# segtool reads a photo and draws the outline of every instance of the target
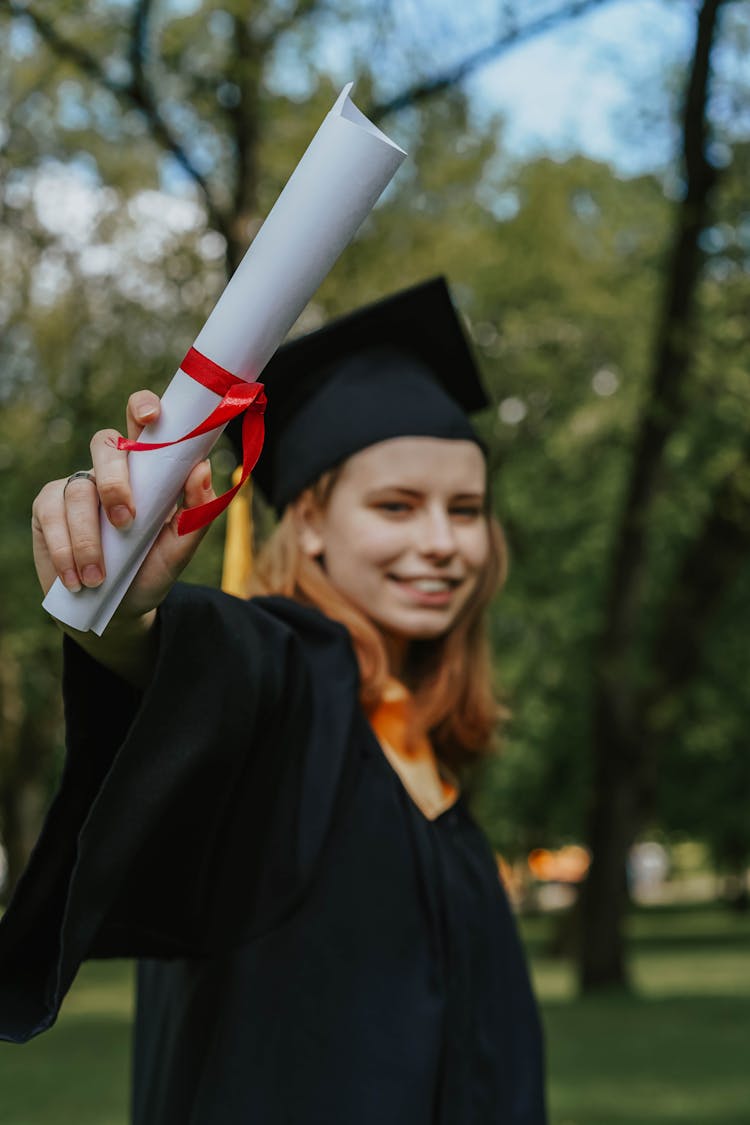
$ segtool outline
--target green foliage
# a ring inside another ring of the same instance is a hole
[[[0,647],[24,665],[23,710],[57,717],[54,630],[39,609],[27,542],[31,501],[42,483],[88,463],[87,440],[95,428],[121,425],[127,394],[141,386],[164,387],[222,289],[227,265],[251,239],[339,88],[319,48],[331,11],[316,3],[209,3],[161,8],[149,35],[145,90],[155,92],[149,113],[133,98],[129,4],[46,2],[32,6],[90,61],[49,49],[29,21],[0,16],[10,37],[12,63],[0,77],[0,104],[7,127],[0,153],[0,403],[0,525]],[[488,768],[477,806],[495,844],[509,855],[581,835],[590,787],[591,674],[614,529],[631,465],[633,436],[643,406],[674,206],[657,177],[619,178],[609,167],[580,157],[512,166],[504,152],[502,121],[474,118],[462,90],[455,88],[384,123],[411,158],[299,321],[298,330],[436,272],[448,275],[477,349],[494,405],[481,425],[490,451],[494,504],[508,536],[511,576],[490,623],[500,682],[513,714],[503,755]],[[650,516],[646,619],[640,626],[632,662],[643,670],[665,597],[722,479],[742,453],[749,397],[746,334],[749,261],[747,194],[748,149],[734,127],[722,130],[722,144],[735,146],[718,197],[716,223],[704,237],[708,262],[701,291],[697,349],[687,411],[671,443],[659,500]],[[715,825],[744,824],[737,797],[745,783],[742,735],[749,703],[739,623],[747,616],[749,589],[745,567],[707,631],[699,681],[676,700],[677,732],[664,750],[660,816],[669,829],[698,832],[726,854]],[[358,101],[365,106],[394,79],[369,49],[388,29],[388,17],[352,1],[334,9],[352,35]],[[216,528],[190,568],[191,580],[218,581],[221,528]],[[214,459],[221,484],[232,466],[220,451]],[[48,759],[58,751],[59,729],[53,722]]]
[[[490,262],[474,283],[478,297],[474,331],[498,409],[489,437],[497,467],[494,482],[497,511],[507,530],[511,554],[510,580],[493,618],[493,639],[514,715],[506,751],[489,776],[480,808],[491,825],[493,805],[504,812],[490,829],[496,844],[511,855],[537,844],[581,836],[587,794],[592,645],[598,630],[612,533],[629,464],[629,448],[643,390],[652,325],[644,317],[644,308],[653,318],[661,257],[668,233],[669,210],[656,179],[619,180],[605,167],[580,158],[561,164],[543,160],[522,168],[504,192],[513,191],[517,214],[494,226]]]

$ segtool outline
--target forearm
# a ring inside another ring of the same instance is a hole
[[[91,632],[80,632],[58,622],[61,628],[76,644],[101,665],[138,689],[144,688],[150,679],[156,657],[158,638],[157,610],[153,610],[139,617],[120,621],[115,617],[100,638]]]

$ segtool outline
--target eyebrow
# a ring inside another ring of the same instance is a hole
[[[414,498],[418,498],[425,494],[423,490],[410,488],[399,485],[384,485],[373,489],[368,493],[368,497],[374,497],[384,493],[397,493],[409,496]],[[469,500],[484,501],[486,494],[484,491],[467,491],[451,494],[450,501],[465,500]]]

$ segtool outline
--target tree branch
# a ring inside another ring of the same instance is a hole
[[[133,18],[129,56],[131,71],[131,80],[123,84],[112,79],[95,56],[79,44],[61,34],[52,22],[29,6],[25,6],[15,0],[0,0],[13,17],[28,19],[42,40],[57,57],[71,63],[91,80],[114,96],[124,107],[136,109],[146,120],[152,137],[162,149],[173,157],[197,186],[202,194],[211,224],[227,238],[227,219],[217,203],[207,180],[193,162],[183,145],[171,130],[158,107],[157,102],[146,76],[148,25],[152,0],[138,0]]]
[[[616,532],[603,625],[595,654],[592,712],[592,792],[586,841],[594,857],[581,897],[582,939],[578,972],[584,991],[628,983],[624,946],[623,920],[627,901],[625,872],[628,850],[643,823],[654,787],[655,742],[648,735],[650,691],[644,690],[636,643],[642,625],[648,566],[646,523],[662,468],[665,445],[685,407],[683,389],[690,364],[696,291],[702,262],[697,238],[708,220],[710,197],[716,175],[705,154],[710,58],[721,0],[702,0],[682,117],[683,154],[687,178],[685,195],[678,213],[645,406],[635,445],[627,495]]]
[[[7,10],[12,17],[30,22],[40,37],[57,56],[73,63],[75,67],[106,89],[116,97],[121,98],[126,92],[127,87],[109,78],[97,59],[84,48],[63,36],[47,18],[34,11],[31,7],[16,0],[0,0],[1,5]]]
[[[618,664],[638,628],[647,561],[645,545],[647,516],[661,471],[665,446],[685,408],[683,391],[690,365],[694,333],[694,312],[697,285],[702,263],[698,237],[707,223],[710,197],[718,175],[705,154],[708,127],[707,109],[711,52],[721,0],[704,0],[698,20],[696,43],[682,112],[683,158],[687,178],[684,198],[680,205],[655,343],[653,364],[645,410],[633,453],[633,469],[616,539],[600,654],[606,667],[613,659]]]
[[[703,641],[715,612],[750,555],[750,442],[747,442],[740,460],[715,491],[711,507],[700,532],[688,549],[664,607],[657,637],[654,644],[654,677],[650,692],[651,701],[657,703],[682,689],[699,669]]]
[[[547,14],[523,26],[514,25],[504,31],[495,40],[469,55],[456,65],[411,86],[386,101],[374,104],[366,112],[373,121],[379,121],[389,115],[422,102],[460,83],[471,74],[493,61],[506,52],[557,27],[562,23],[581,17],[590,11],[605,4],[611,0],[574,0],[570,5],[558,11]]]
[[[256,207],[259,176],[258,159],[258,148],[260,127],[258,110],[263,48],[259,47],[246,21],[235,18],[232,40],[234,52],[227,76],[236,84],[239,91],[237,103],[229,106],[225,111],[233,142],[235,162],[235,175],[232,196],[232,237],[227,240],[227,269],[230,274],[239,264],[247,244],[246,222]]]
[[[266,50],[270,49],[278,37],[310,16],[321,7],[321,0],[298,0],[295,6],[279,16],[264,36],[256,37],[259,47]]]
[[[145,70],[147,61],[149,34],[149,24],[153,0],[138,0],[134,8],[131,29],[130,50],[129,55],[133,84],[145,89],[147,85]]]

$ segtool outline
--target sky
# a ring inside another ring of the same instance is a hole
[[[652,105],[662,101],[661,80],[666,79],[675,64],[688,58],[693,39],[696,4],[691,0],[604,0],[601,6],[506,52],[476,72],[465,85],[477,115],[501,112],[505,119],[504,145],[511,158],[524,158],[546,152],[563,157],[575,151],[608,162],[625,175],[662,168],[672,154],[665,152],[665,133],[656,128],[638,129],[634,124],[644,104],[644,90],[653,90]],[[444,20],[449,52],[452,38],[460,52],[483,46],[492,35],[498,0],[466,0],[458,7],[451,1]],[[392,9],[405,41],[418,40],[420,25],[425,29],[425,58],[430,56],[430,26],[425,20],[425,9],[438,22],[441,0],[401,0]],[[330,68],[344,82],[351,76],[351,31],[333,23],[317,45]],[[303,97],[305,79],[297,59],[290,65],[281,55],[277,68],[278,85],[292,91],[295,83],[303,83],[298,92]],[[34,49],[34,39],[22,23],[16,23],[10,46],[20,53]],[[164,0],[164,8],[175,14],[185,14],[195,8],[198,0]],[[395,66],[393,94],[408,81],[408,67]],[[543,5],[541,0],[525,10],[529,17]],[[383,46],[390,57],[397,33]]]
[[[696,0],[602,0],[600,6],[510,49],[476,71],[464,85],[478,115],[501,112],[507,121],[503,140],[510,156],[524,158],[543,152],[564,156],[576,151],[609,162],[625,175],[663,168],[672,154],[665,151],[665,131],[657,127],[657,118],[664,122],[664,88],[675,68],[689,58],[695,34]],[[490,43],[497,33],[498,0],[466,0],[458,5],[452,0],[400,0],[389,9],[395,25],[387,38],[372,42],[372,24],[346,25],[332,20],[316,41],[316,53],[326,69],[343,83],[352,76],[352,54],[372,57],[381,86],[380,96],[386,99],[401,92],[415,78],[447,68]],[[304,99],[309,77],[294,50],[278,52],[271,84]],[[526,0],[518,7],[529,24],[545,12],[566,4]],[[638,128],[636,121],[649,91],[655,114],[648,130]],[[410,69],[409,44],[417,44],[417,68]],[[174,5],[192,4],[195,0],[169,0]]]
[[[632,134],[626,123],[645,82],[653,85],[675,62],[688,56],[694,36],[694,12],[691,4],[650,0],[619,0],[513,50],[479,72],[469,83],[468,89],[479,109],[501,110],[506,117],[505,145],[514,155],[527,156],[543,151],[561,155],[574,151],[608,161],[623,172],[633,174],[659,166],[664,155]]]

